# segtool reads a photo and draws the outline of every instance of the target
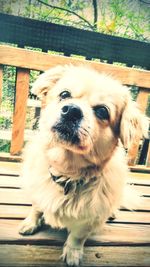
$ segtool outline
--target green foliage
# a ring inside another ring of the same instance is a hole
[[[6,67],[5,65],[4,70],[3,89],[2,95],[2,99],[0,111],[0,129],[7,129],[11,127],[12,123],[12,114],[14,103],[14,97],[15,83],[16,71],[14,67]]]
[[[5,152],[9,153],[10,149],[10,141],[0,139],[0,152]]]
[[[98,17],[96,23],[94,23],[94,0],[57,0],[53,1],[49,0],[26,0],[22,1],[16,0],[9,0],[7,1],[1,0],[0,12],[19,15],[44,21],[73,26],[77,27],[91,30],[113,35],[121,36],[134,39],[150,41],[150,5],[143,2],[139,0],[100,0],[102,1],[96,0]]]
[[[105,4],[104,5],[104,1],[101,2],[101,18],[97,25],[98,25],[98,31],[101,31],[105,33],[124,37],[141,40],[150,40],[150,35],[149,37],[150,30],[150,26],[149,22],[150,16],[150,6],[144,5],[145,4],[140,4],[140,1],[109,0],[109,6]]]

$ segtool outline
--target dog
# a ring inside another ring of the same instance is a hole
[[[39,229],[41,222],[41,217],[44,217],[45,223],[55,228],[66,228],[69,234],[63,249],[62,258],[69,266],[78,266],[82,260],[83,254],[83,247],[85,242],[95,229],[102,227],[109,217],[119,209],[124,197],[124,190],[128,174],[128,170],[124,148],[129,148],[132,143],[147,133],[147,120],[132,100],[130,94],[129,89],[113,78],[105,74],[100,73],[94,69],[84,66],[65,65],[52,68],[39,76],[33,85],[32,92],[42,99],[44,106],[42,110],[39,125],[39,130],[36,137],[26,146],[24,154],[24,161],[22,173],[23,185],[28,191],[32,199],[32,209],[29,215],[22,223],[20,230],[20,234],[24,235],[33,234]]]

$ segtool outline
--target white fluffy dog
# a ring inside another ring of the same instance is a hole
[[[69,234],[63,250],[62,258],[71,266],[78,266],[83,254],[83,247],[86,240],[93,231],[104,224],[108,218],[119,208],[122,201],[125,181],[128,174],[123,145],[126,149],[141,136],[146,133],[147,127],[145,118],[137,108],[135,103],[131,99],[129,91],[127,87],[123,86],[119,82],[104,74],[101,74],[94,70],[83,66],[78,67],[70,65],[68,66],[58,66],[47,71],[39,76],[33,87],[33,92],[43,99],[45,106],[42,111],[39,126],[39,131],[36,138],[28,145],[25,151],[25,156],[23,170],[23,177],[24,185],[28,190],[32,199],[32,210],[28,217],[23,221],[19,232],[24,235],[33,234],[38,228],[40,224],[40,217],[43,216],[46,223],[55,228],[67,228]]]

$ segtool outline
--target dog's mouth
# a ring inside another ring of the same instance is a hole
[[[62,107],[59,122],[58,120],[52,128],[52,129],[53,132],[57,132],[58,137],[59,135],[60,140],[66,141],[68,143],[75,145],[80,145],[80,139],[79,135],[80,129],[80,125],[83,118],[83,113],[79,106],[73,104],[69,104]],[[82,149],[82,144],[81,147]]]
[[[78,145],[80,144],[80,140],[78,131],[79,129],[79,125],[75,124],[77,123],[69,122],[69,123],[63,120],[61,120],[55,124],[52,128],[53,131],[57,133],[60,139],[67,142],[68,143],[75,144],[73,145]]]

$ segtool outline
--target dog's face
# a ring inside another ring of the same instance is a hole
[[[42,112],[40,123],[40,130],[43,131],[53,145],[60,146],[75,153],[86,155],[88,154],[95,155],[99,158],[107,159],[109,157],[116,146],[120,137],[120,139],[125,147],[129,147],[131,142],[144,132],[145,124],[143,127],[143,116],[136,107],[134,103],[131,101],[129,92],[127,88],[123,86],[117,81],[103,74],[100,74],[94,70],[85,67],[65,66],[59,66],[50,70],[49,70],[40,76],[33,86],[33,92],[41,96],[45,103],[45,107]]]

